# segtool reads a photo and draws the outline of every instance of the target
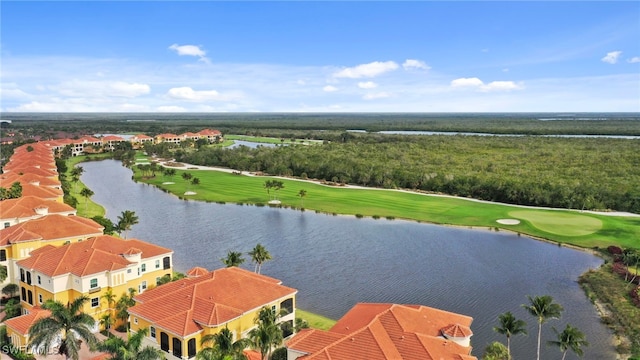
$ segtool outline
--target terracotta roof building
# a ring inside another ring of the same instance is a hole
[[[214,334],[226,327],[233,333],[235,338],[244,338],[255,325],[254,321],[261,308],[266,307],[277,313],[284,309],[287,314],[280,318],[280,322],[286,322],[292,325],[295,318],[295,297],[297,290],[282,285],[280,280],[235,267],[214,270],[203,275],[187,278],[159,286],[135,297],[137,304],[129,309],[131,329],[135,331],[141,328],[149,328],[152,340],[158,343],[164,351],[172,352],[175,356],[185,358],[193,357],[200,348],[200,339],[207,334]]]
[[[286,343],[289,360],[299,359],[312,360],[350,359],[375,360],[431,360],[477,360],[471,353],[470,338],[472,334],[470,327],[473,318],[467,316],[419,305],[360,303],[355,306],[328,331],[309,329],[302,330]]]
[[[19,198],[3,200],[0,205],[0,222],[2,228],[4,228],[52,214],[67,216],[70,215],[76,215],[76,209],[66,204],[51,200],[48,200],[33,196],[23,196]]]

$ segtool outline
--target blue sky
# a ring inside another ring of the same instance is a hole
[[[364,1],[280,2],[166,1],[58,2],[2,1],[0,44],[0,111],[123,112],[538,112],[640,111],[640,1],[532,1],[454,1],[368,2]]]

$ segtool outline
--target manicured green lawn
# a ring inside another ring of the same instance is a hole
[[[80,181],[76,183],[71,182],[71,171],[76,165],[81,166],[81,162],[87,161],[87,156],[77,156],[79,157],[74,157],[67,160],[67,165],[68,169],[66,173],[66,177],[70,182],[71,187],[70,190],[70,195],[76,198],[78,202],[78,204],[76,208],[78,216],[89,218],[96,216],[105,216],[105,209],[100,205],[92,201],[91,198],[86,198],[80,195],[80,191],[87,186]],[[101,158],[105,158],[109,155],[105,156],[101,155],[92,155],[91,158],[96,159]]]
[[[296,311],[296,317],[302,318],[302,319],[306,320],[310,327],[315,329],[328,330],[336,323],[336,321],[323,316],[305,311],[298,308]]]
[[[473,201],[465,199],[439,196],[427,196],[415,193],[373,189],[363,189],[329,186],[292,179],[280,179],[285,187],[279,191],[271,190],[268,195],[263,183],[272,177],[239,175],[207,170],[177,169],[177,175],[169,179],[162,175],[143,180],[137,172],[137,179],[157,186],[182,198],[204,201],[266,205],[273,195],[286,207],[311,209],[321,213],[359,215],[370,217],[405,219],[434,223],[493,229],[505,229],[541,238],[582,247],[605,247],[613,244],[624,247],[640,248],[640,217],[625,217],[607,216],[561,210],[527,209],[513,206]],[[200,179],[200,185],[192,185],[180,177],[185,171]],[[514,218],[522,221],[516,225],[501,225],[496,220]],[[298,195],[300,190],[306,190],[306,195],[302,200]],[[187,191],[193,191],[196,195],[183,195]],[[174,182],[174,184],[163,184],[163,182]]]

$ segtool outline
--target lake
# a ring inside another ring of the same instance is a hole
[[[561,358],[560,350],[544,346],[545,341],[554,339],[553,326],[561,331],[567,322],[583,331],[591,345],[586,349],[584,359],[615,359],[610,335],[576,281],[580,274],[601,264],[603,260],[585,252],[570,249],[505,232],[449,227],[407,221],[360,219],[350,216],[335,216],[277,208],[221,204],[181,200],[152,186],[131,181],[132,172],[114,160],[83,163],[84,172],[81,180],[96,194],[91,198],[105,207],[109,218],[115,222],[123,210],[134,210],[140,221],[128,235],[173,249],[175,270],[184,272],[197,265],[211,270],[223,266],[221,260],[229,250],[247,252],[261,242],[273,256],[273,260],[263,264],[262,273],[282,280],[284,284],[298,289],[297,302],[300,308],[338,319],[357,302],[387,302],[425,305],[472,316],[474,355],[480,358],[486,345],[493,341],[505,342],[505,338],[492,330],[499,314],[510,311],[528,323],[529,336],[512,338],[512,353],[517,360],[535,358],[537,323],[520,305],[527,302],[526,296],[550,295],[565,308],[562,319],[549,321],[543,328],[542,358]],[[254,269],[248,259],[241,267]],[[575,355],[569,354],[566,359],[578,359]]]

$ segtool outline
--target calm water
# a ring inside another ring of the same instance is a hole
[[[561,330],[567,322],[585,332],[591,345],[586,352],[584,359],[614,359],[609,331],[599,322],[597,314],[576,282],[577,277],[586,270],[600,266],[601,259],[585,253],[506,233],[447,227],[403,221],[374,220],[343,216],[333,216],[275,208],[184,201],[148,185],[132,182],[130,171],[113,160],[81,164],[85,170],[81,180],[96,193],[92,198],[106,207],[108,217],[115,221],[123,210],[134,210],[141,221],[128,235],[174,249],[175,269],[184,272],[196,265],[212,269],[222,267],[221,260],[229,250],[247,252],[257,243],[262,243],[275,259],[263,265],[263,273],[283,280],[284,284],[298,289],[298,307],[338,319],[357,302],[389,302],[427,305],[472,316],[474,355],[480,357],[487,343],[506,340],[492,331],[499,314],[509,311],[528,322],[530,336],[512,339],[512,350],[516,359],[535,359],[537,323],[521,307],[528,295],[550,295],[566,308],[562,319],[549,321],[543,330],[543,343],[553,338],[552,325]],[[561,353],[555,348],[548,348],[543,345],[543,359],[560,359]],[[248,261],[242,267],[254,269]],[[566,359],[578,359],[570,354]]]

